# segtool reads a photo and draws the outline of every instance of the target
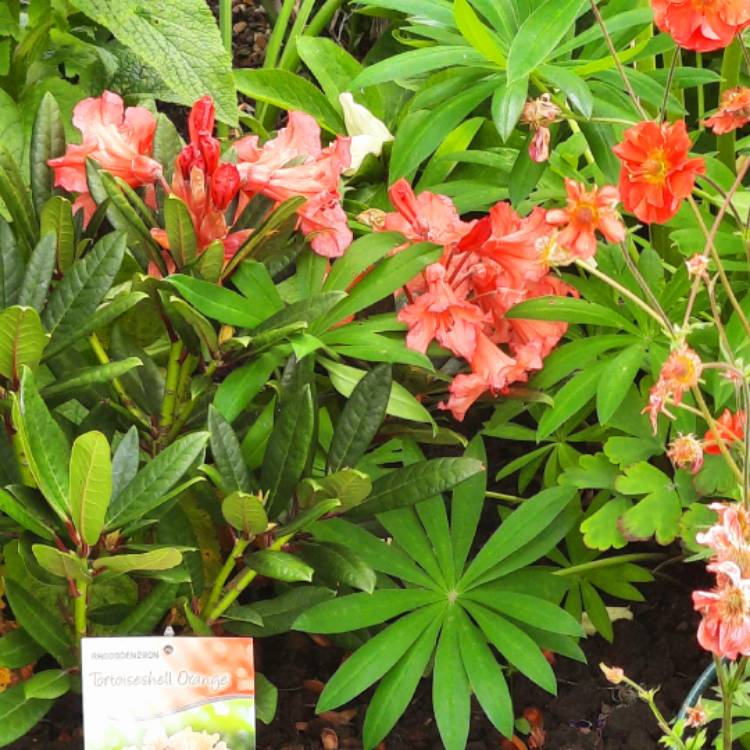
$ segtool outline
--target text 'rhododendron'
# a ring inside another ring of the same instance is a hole
[[[226,261],[233,256],[251,233],[247,230],[231,232],[225,214],[230,204],[237,195],[240,187],[240,176],[235,164],[220,161],[220,142],[213,137],[215,117],[213,100],[207,96],[195,103],[190,114],[188,125],[190,141],[182,150],[177,158],[170,191],[186,204],[194,226],[199,252],[204,250],[215,241],[222,241]],[[170,249],[167,233],[164,229],[156,228],[151,230],[152,237],[166,250]],[[165,253],[164,258],[170,272],[175,270],[175,264],[170,255]],[[149,272],[156,275],[156,268],[152,265]]]
[[[81,143],[68,145],[65,154],[47,162],[54,171],[55,185],[77,195],[73,209],[83,209],[85,221],[89,220],[96,207],[88,189],[86,174],[86,160],[91,159],[109,173],[124,180],[129,186],[135,188],[151,185],[162,175],[161,165],[151,157],[156,121],[151,112],[141,107],[124,107],[123,98],[106,90],[100,97],[84,99],[74,107],[73,124],[81,133]]]
[[[625,131],[624,140],[613,149],[622,163],[619,188],[624,207],[645,223],[666,223],[677,213],[683,200],[692,193],[696,176],[704,174],[706,168],[702,158],[689,158],[689,152],[692,145],[684,120],[671,124],[648,121],[640,123]]]
[[[444,252],[440,260],[406,286],[408,302],[399,312],[399,319],[408,325],[407,345],[424,353],[432,340],[469,364],[470,372],[456,375],[449,388],[449,400],[440,407],[449,409],[455,418],[461,420],[470,406],[485,392],[496,394],[506,391],[510,384],[527,381],[530,372],[541,368],[543,361],[568,328],[565,323],[507,318],[508,310],[523,300],[539,296],[576,294],[573,290],[550,273],[539,252],[555,229],[547,220],[545,210],[537,207],[526,217],[519,216],[508,203],[497,203],[484,218],[471,222],[463,222],[449,197],[426,192],[416,195],[403,178],[390,187],[389,197],[397,211],[387,214],[377,229],[401,232],[409,241],[429,241],[443,246]]]
[[[320,129],[313,117],[304,113],[291,111],[286,128],[279,130],[277,136],[260,147],[258,136],[247,136],[233,144],[239,158],[237,166],[242,179],[242,190],[248,198],[259,193],[279,203],[294,196],[304,196],[308,200],[298,209],[299,225],[316,253],[331,258],[341,256],[353,239],[341,201],[340,178],[351,162],[349,137],[337,137],[326,149],[321,146]]]
[[[677,44],[681,47],[699,52],[707,52],[727,47],[739,32],[750,24],[750,4],[745,0],[652,0],[655,22],[661,30],[671,35]]]

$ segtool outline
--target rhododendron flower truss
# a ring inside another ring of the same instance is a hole
[[[462,221],[452,201],[445,196],[424,192],[417,196],[406,181],[400,180],[392,186],[389,195],[397,211],[386,215],[377,229],[399,231],[410,241],[431,241],[444,247],[442,258],[407,285],[407,303],[399,313],[399,319],[408,325],[407,345],[424,353],[432,340],[469,364],[470,372],[457,374],[449,388],[449,399],[439,406],[450,410],[455,418],[461,420],[470,406],[485,393],[496,395],[506,392],[510,384],[528,381],[529,373],[542,367],[543,360],[568,329],[565,323],[508,319],[507,311],[530,297],[574,294],[573,290],[551,275],[541,258],[539,246],[555,229],[547,222],[545,209],[536,208],[526,217],[520,217],[508,203],[497,203],[485,217],[473,222]]]
[[[750,122],[750,88],[740,87],[736,87],[726,90],[722,95],[718,111],[711,117],[705,120],[703,124],[712,129],[714,133],[718,135],[728,133],[742,127]]]
[[[625,131],[623,142],[615,147],[614,151],[622,163],[619,187],[624,207],[645,223],[665,223],[675,216],[683,200],[691,194],[697,176],[705,173],[704,159],[688,157],[692,145],[684,120],[669,125],[649,121],[640,123]]]
[[[652,0],[655,22],[661,30],[671,35],[679,46],[700,52],[708,52],[728,46],[739,32],[750,24],[750,4],[745,0]]]
[[[556,239],[558,245],[566,251],[571,260],[577,259],[588,260],[595,255],[597,247],[596,232],[600,232],[607,242],[614,243],[622,242],[626,235],[626,229],[616,208],[620,200],[619,191],[613,186],[595,187],[589,191],[584,184],[565,178],[565,184],[568,197],[567,207],[563,209],[555,209],[547,212],[546,220],[549,224],[562,228]]]
[[[308,200],[298,209],[299,227],[309,240],[314,251],[320,255],[333,258],[341,256],[353,239],[341,202],[340,177],[351,165],[350,138],[338,137],[326,148],[321,146],[320,129],[313,117],[303,112],[289,112],[288,124],[278,132],[277,136],[260,147],[258,136],[248,136],[237,141],[233,146],[239,157],[237,167],[241,176],[241,188],[247,199],[259,193],[279,203],[297,195]]]
[[[171,187],[171,193],[185,203],[192,220],[199,254],[215,241],[220,241],[224,247],[224,257],[227,261],[236,253],[250,234],[248,230],[232,232],[225,213],[240,190],[240,176],[235,164],[220,161],[220,143],[213,137],[214,123],[214,104],[210,97],[204,97],[193,106],[188,123],[190,140],[177,157]],[[152,236],[164,249],[176,254],[179,248],[171,248],[166,229],[151,229]],[[169,273],[176,269],[175,258],[165,252],[164,258]],[[159,274],[153,263],[149,270],[154,276]]]
[[[739,504],[712,503],[709,508],[718,514],[718,521],[706,531],[696,535],[697,542],[708,547],[712,552],[712,559],[717,562],[731,562],[737,565],[743,577],[750,578],[750,510]]]
[[[100,97],[84,99],[74,107],[73,124],[81,133],[81,143],[68,145],[64,155],[49,161],[49,165],[54,171],[54,185],[77,194],[73,210],[83,209],[86,223],[90,219],[96,207],[88,189],[86,174],[86,161],[91,158],[100,168],[121,179],[134,188],[152,185],[161,177],[162,166],[151,157],[156,124],[154,116],[147,109],[139,107],[124,107],[123,98],[106,90]]]

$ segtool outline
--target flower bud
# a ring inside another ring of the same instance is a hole
[[[198,144],[204,163],[204,168],[207,174],[211,175],[218,166],[220,157],[220,144],[218,140],[209,136],[201,136],[198,140]]]
[[[217,210],[222,211],[226,209],[237,194],[240,186],[240,175],[235,165],[228,163],[222,163],[215,170],[211,178],[210,192],[212,204]]]
[[[611,683],[616,685],[622,683],[625,677],[623,669],[618,667],[610,667],[600,662],[600,667],[606,679]]]
[[[190,114],[188,124],[190,141],[195,144],[201,136],[209,136],[213,133],[215,118],[215,110],[212,98],[207,95],[200,99],[194,104]]]

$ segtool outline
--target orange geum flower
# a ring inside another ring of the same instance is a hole
[[[708,52],[728,46],[737,34],[750,23],[750,4],[745,0],[652,0],[655,24],[663,31],[670,34],[678,45],[684,48],[701,52]]]
[[[693,728],[698,728],[707,722],[708,714],[699,701],[695,706],[688,708],[686,712],[687,718],[686,725]]]
[[[625,131],[623,142],[617,145],[613,150],[622,163],[619,187],[624,207],[644,223],[665,223],[675,216],[683,200],[692,193],[696,176],[704,174],[705,164],[702,158],[690,158],[689,154],[692,144],[684,121],[678,121],[672,124],[644,121]]]
[[[587,190],[585,185],[566,178],[565,183],[568,199],[566,209],[554,209],[547,212],[545,221],[554,226],[563,227],[557,238],[557,244],[568,250],[577,258],[587,260],[595,255],[597,247],[596,232],[600,232],[609,243],[617,243],[625,240],[626,230],[616,207],[620,199],[618,189],[611,185]]]
[[[685,435],[681,433],[670,443],[667,454],[673,465],[680,468],[684,468],[689,466],[694,474],[698,472],[702,466],[704,460],[702,443],[692,434]]]
[[[745,429],[746,416],[744,411],[739,411],[732,413],[729,409],[725,409],[721,415],[716,421],[718,433],[725,443],[730,444],[735,441],[743,440],[745,436],[744,427]],[[704,439],[704,444],[705,452],[712,455],[716,455],[720,454],[719,441],[717,436],[712,430],[708,430],[705,434]]]
[[[747,124],[750,120],[750,88],[738,86],[725,91],[722,95],[718,111],[711,117],[705,120],[703,124],[712,129],[716,135],[729,133]]]

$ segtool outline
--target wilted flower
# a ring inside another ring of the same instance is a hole
[[[82,135],[81,143],[68,145],[65,154],[48,162],[55,175],[55,185],[78,194],[73,209],[81,208],[84,212],[85,221],[89,220],[96,207],[89,193],[86,175],[86,159],[92,159],[104,170],[124,180],[129,186],[134,188],[151,185],[161,176],[162,166],[151,157],[156,121],[151,112],[143,107],[125,107],[121,97],[106,90],[100,97],[84,99],[75,106],[72,122]]]
[[[694,608],[703,616],[698,631],[698,639],[701,646],[719,657],[735,660],[739,654],[750,655],[750,581],[743,578],[739,567],[734,562],[727,561],[710,564],[706,569],[717,574],[717,586],[710,591],[697,591],[693,593]]]
[[[651,389],[649,395],[649,402],[641,413],[648,413],[655,433],[657,429],[657,417],[661,412],[672,418],[667,408],[669,402],[676,404],[680,403],[685,392],[698,384],[702,369],[702,363],[697,354],[684,343],[677,349],[672,351],[662,367],[658,380]]]
[[[612,149],[622,163],[619,186],[623,204],[627,210],[635,214],[638,219],[646,223],[666,223],[677,213],[683,200],[691,194],[696,176],[705,173],[705,165],[702,158],[689,158],[689,152],[692,145],[684,121],[678,121],[672,124],[645,121],[625,131],[623,142]]]
[[[737,34],[750,23],[750,5],[744,0],[652,0],[655,24],[663,31],[670,34],[678,45],[684,48],[701,52],[708,52],[728,46]]]
[[[618,667],[612,667],[600,662],[599,666],[605,677],[609,682],[616,685],[622,683],[625,677],[624,670]]]
[[[738,86],[725,91],[722,95],[718,111],[711,117],[705,120],[703,124],[712,129],[716,135],[732,132],[750,122],[750,88]]]
[[[350,149],[351,159],[349,167],[344,171],[344,175],[351,175],[356,173],[367,155],[380,156],[384,144],[393,140],[393,136],[383,122],[377,118],[365,107],[355,102],[351,93],[345,92],[339,95],[339,101],[342,107],[347,134],[351,137]]]
[[[547,212],[546,217],[547,223],[562,228],[557,238],[557,243],[571,253],[573,257],[587,260],[595,255],[597,247],[596,232],[600,232],[609,243],[617,243],[625,240],[626,230],[616,207],[619,202],[619,191],[613,186],[595,187],[589,190],[582,184],[566,177],[565,182],[568,199],[566,209],[554,209]]]
[[[674,466],[681,468],[690,467],[693,474],[698,472],[703,464],[703,444],[692,434],[685,435],[681,433],[670,443],[667,454]]]
[[[746,416],[744,411],[740,410],[733,414],[729,409],[725,409],[721,415],[716,421],[718,435],[711,430],[706,431],[704,438],[704,448],[706,453],[714,455],[719,455],[721,451],[719,447],[719,437],[726,443],[730,445],[735,441],[740,441],[744,439],[745,435],[744,428],[745,428]]]
[[[693,278],[702,277],[705,275],[708,268],[709,260],[708,256],[704,254],[694,254],[692,257],[685,261],[689,276]]]
[[[707,722],[708,714],[699,701],[695,706],[688,707],[686,711],[687,718],[686,725],[693,728],[698,728]]]
[[[529,154],[532,161],[539,163],[547,161],[549,157],[549,148],[551,135],[549,126],[561,116],[561,110],[551,99],[550,95],[546,93],[536,99],[528,100],[525,105],[521,117],[521,122],[530,126],[533,136],[529,145]]]

